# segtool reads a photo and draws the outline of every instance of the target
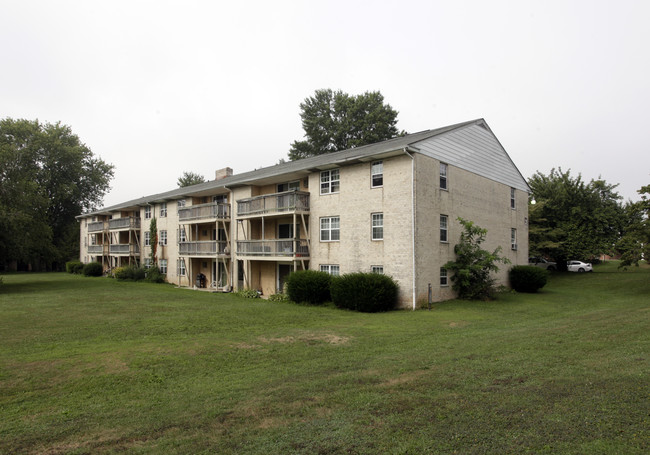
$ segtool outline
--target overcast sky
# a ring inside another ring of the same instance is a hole
[[[172,189],[183,171],[193,171],[213,180],[215,170],[229,166],[239,173],[271,165],[286,157],[291,141],[303,138],[298,105],[318,88],[340,89],[353,95],[378,90],[399,114],[398,128],[415,132],[484,117],[525,178],[560,167],[588,180],[601,176],[610,183],[619,183],[619,193],[627,199],[639,200],[636,190],[650,183],[650,115],[650,0],[474,1],[190,1],[0,0],[0,116],[66,123],[96,155],[115,166],[115,176],[105,206]]]

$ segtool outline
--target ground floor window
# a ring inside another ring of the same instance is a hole
[[[185,276],[186,274],[186,267],[185,260],[183,259],[179,259],[178,262],[178,275],[181,276]]]
[[[440,285],[441,287],[448,286],[448,278],[447,269],[446,269],[443,267],[441,267],[440,270]]]
[[[167,274],[167,259],[161,259],[159,262],[159,269],[162,274]]]
[[[320,271],[322,271],[331,274],[329,275],[339,276],[340,272],[339,265],[327,264],[324,264],[320,265]]]
[[[371,267],[371,272],[374,273],[378,274],[382,274],[384,273],[384,269],[382,265],[374,265],[372,266]]]

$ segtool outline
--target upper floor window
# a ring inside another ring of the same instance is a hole
[[[185,228],[180,228],[179,233],[179,242],[186,242],[186,233]]]
[[[371,185],[374,189],[374,187],[379,187],[383,186],[383,161],[376,161],[371,163]]]
[[[338,193],[340,188],[340,173],[339,169],[331,169],[333,170],[322,171],[320,175],[321,187],[320,193],[325,194]]]
[[[448,240],[448,216],[446,215],[440,215],[440,241],[443,242],[447,242]]]
[[[383,213],[371,213],[372,225],[372,240],[383,240]]]
[[[384,269],[382,265],[374,265],[372,266],[371,267],[371,272],[374,273],[378,274],[382,274],[384,273]]]
[[[515,188],[511,188],[510,191],[510,205],[512,209],[515,209],[516,207]]]
[[[167,215],[167,204],[166,202],[162,202],[160,208],[160,217],[166,217]]]
[[[146,246],[150,246],[150,231],[145,231],[144,234],[144,245]]]
[[[151,206],[145,206],[144,211],[144,217],[145,219],[149,219],[152,217],[152,213]]]
[[[443,267],[441,267],[440,270],[440,285],[441,287],[448,286],[448,278],[447,269]]]
[[[165,230],[161,230],[160,233],[160,237],[159,244],[164,246],[167,245],[167,231]]]
[[[320,241],[340,241],[340,217],[325,217],[320,219]]]
[[[300,181],[292,181],[294,182],[282,183],[277,185],[277,193],[284,192],[298,190],[300,190]]]
[[[340,270],[339,265],[329,264],[324,264],[320,265],[320,271],[328,273],[331,275],[337,276],[340,274]]]
[[[440,189],[442,189],[447,190],[448,188],[448,165],[445,163],[440,163]]]
[[[177,207],[178,209],[182,208],[186,206],[186,201],[185,199],[181,199],[177,201]]]
[[[213,197],[213,202],[218,203],[224,204],[227,203],[227,195],[216,195],[214,196]]]
[[[515,228],[511,228],[511,249],[513,250],[517,250],[517,233]]]

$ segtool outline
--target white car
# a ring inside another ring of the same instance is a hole
[[[593,271],[592,264],[590,263],[585,263],[580,261],[574,260],[567,262],[567,270],[570,272],[591,272]]]

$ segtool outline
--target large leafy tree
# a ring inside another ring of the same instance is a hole
[[[178,178],[177,183],[179,187],[185,187],[205,182],[205,177],[197,173],[186,171],[184,171],[182,175]]]
[[[400,133],[396,127],[398,112],[389,105],[384,103],[384,98],[379,91],[369,92],[356,96],[345,93],[339,90],[323,89],[316,91],[314,95],[305,99],[300,105],[302,124],[306,139],[299,141],[294,141],[291,145],[288,159],[293,160],[324,154],[390,139],[404,133]]]
[[[492,252],[483,249],[481,245],[486,240],[487,229],[482,228],[473,222],[459,217],[458,220],[463,228],[460,238],[459,243],[454,246],[456,260],[447,262],[444,267],[451,272],[452,287],[458,294],[459,299],[486,300],[493,298],[495,291],[494,286],[495,280],[491,274],[499,271],[498,263],[507,264],[511,262],[500,255],[501,251],[500,245]]]
[[[45,270],[61,268],[64,262],[78,255],[79,241],[79,227],[74,216],[99,207],[113,177],[113,166],[94,156],[92,152],[71,130],[69,126],[26,120],[16,120],[7,118],[0,121],[0,266],[19,266]]]
[[[621,237],[616,244],[616,249],[621,255],[621,267],[626,267],[632,265],[638,266],[640,261],[644,258],[650,261],[650,185],[646,185],[637,191],[641,196],[641,201],[626,204],[625,209],[625,224]]]
[[[538,172],[528,180],[535,203],[529,206],[530,225],[529,230],[530,252],[534,255],[543,255],[553,258],[558,264],[558,269],[566,268],[566,261],[570,259],[586,260],[602,253],[611,253],[614,245],[620,235],[624,220],[624,211],[620,202],[621,198],[615,190],[618,185],[612,185],[600,179],[585,183],[580,176],[572,177],[569,171],[564,172],[560,169],[552,169],[548,176]]]

